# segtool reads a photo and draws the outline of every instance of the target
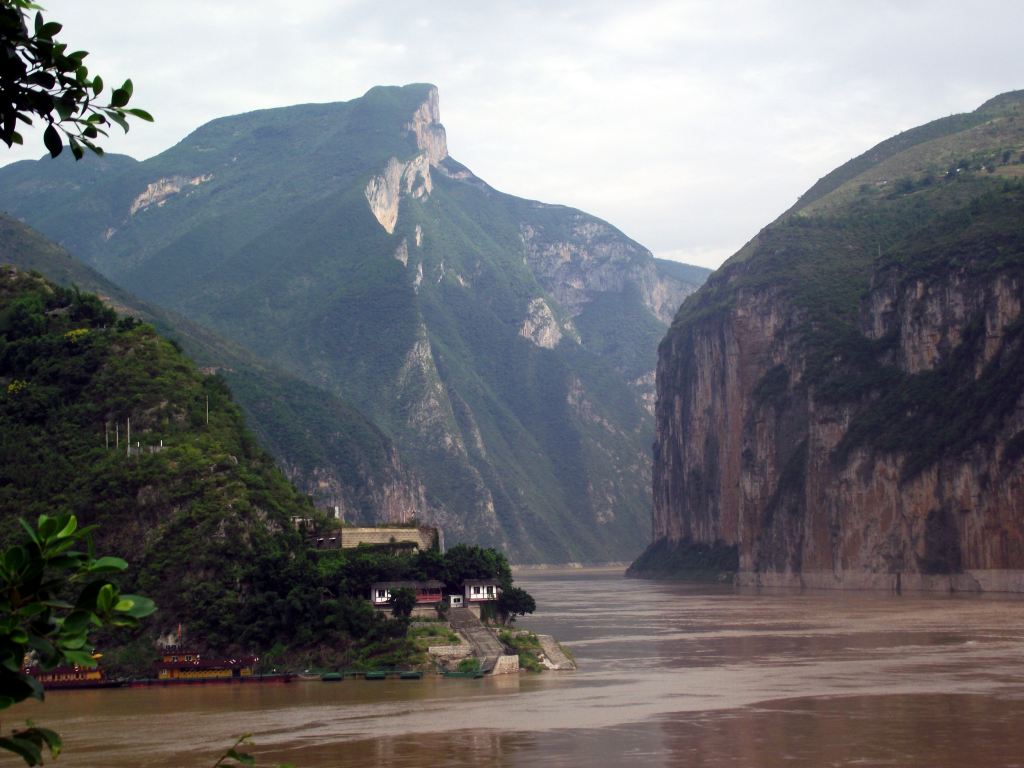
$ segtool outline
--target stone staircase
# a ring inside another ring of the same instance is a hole
[[[483,625],[477,617],[467,607],[451,608],[448,613],[448,618],[452,628],[462,634],[468,641],[473,649],[474,656],[481,660],[481,671],[488,674],[492,672],[500,656],[504,654],[504,648],[492,631]]]

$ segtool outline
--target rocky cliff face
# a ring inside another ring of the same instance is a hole
[[[333,465],[308,468],[282,463],[282,468],[288,478],[302,491],[316,500],[318,507],[337,509],[339,518],[347,522],[365,524],[407,523],[415,519],[424,519],[429,514],[423,484],[404,467],[396,451],[392,447],[383,466],[358,468],[361,483],[353,483],[352,477],[342,477]]]
[[[599,293],[620,292],[629,287],[637,289],[644,305],[666,325],[670,323],[682,301],[699,287],[700,282],[687,282],[659,272],[651,253],[608,224],[580,212],[568,212],[571,222],[558,222],[558,228],[525,220],[520,226],[526,261],[542,286],[574,317]]]
[[[686,303],[660,349],[658,363],[653,526],[658,546],[682,543],[736,547],[740,583],[816,587],[1024,591],[1024,230],[1024,196],[1017,157],[1001,148],[1022,143],[1020,98],[976,118],[966,130],[925,129],[920,142],[867,167],[840,168],[832,191],[770,225]],[[946,175],[937,179],[936,168],[908,165],[907,152],[939,158]],[[964,145],[985,147],[968,160],[960,156]]]

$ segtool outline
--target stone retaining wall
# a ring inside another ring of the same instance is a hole
[[[428,654],[441,658],[460,658],[472,655],[472,647],[468,644],[461,644],[459,645],[446,645],[432,646],[428,647]]]
[[[518,655],[504,655],[499,656],[491,674],[496,675],[518,673],[520,669]]]
[[[361,544],[378,545],[407,542],[416,544],[422,550],[430,549],[434,545],[436,529],[431,527],[409,528],[344,527],[339,530],[339,547],[344,548],[354,548]]]

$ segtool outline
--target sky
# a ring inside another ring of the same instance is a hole
[[[450,154],[498,189],[518,196],[577,207],[605,219],[661,257],[715,268],[829,170],[895,133],[949,114],[972,110],[997,93],[1024,88],[1024,47],[1020,43],[1020,0],[724,0],[537,2],[307,0],[299,4],[253,0],[102,0],[43,0],[46,18],[64,23],[61,39],[91,53],[86,63],[109,84],[133,78],[136,105],[154,113],[155,124],[135,123],[127,136],[112,135],[105,149],[144,159],[167,149],[210,119],[262,108],[357,98],[373,86],[431,82],[438,87]],[[26,136],[26,146],[0,153],[0,164],[43,155],[41,139]]]

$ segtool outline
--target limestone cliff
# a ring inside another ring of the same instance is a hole
[[[635,287],[643,303],[665,325],[669,324],[683,300],[699,287],[700,281],[686,281],[663,272],[649,251],[625,236],[609,224],[580,212],[565,211],[567,215],[554,226],[538,221],[524,221],[520,226],[526,261],[538,280],[571,315],[576,316],[598,293],[623,291],[628,287]],[[564,218],[570,219],[567,227]]]
[[[736,548],[739,583],[815,587],[1024,591],[1024,198],[1024,118],[1021,93],[995,100],[969,115],[947,118],[890,140],[825,177],[795,208],[759,234],[685,303],[659,350],[654,475],[654,548]]]

